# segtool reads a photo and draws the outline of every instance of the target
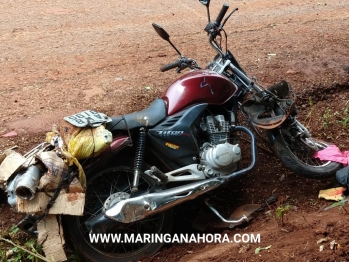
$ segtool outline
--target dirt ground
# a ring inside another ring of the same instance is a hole
[[[151,26],[152,22],[158,23],[168,31],[172,40],[185,56],[195,58],[203,68],[216,55],[208,43],[207,37],[203,29],[207,21],[205,8],[198,1],[180,0],[175,1],[133,0],[126,1],[51,1],[34,0],[22,1],[0,0],[0,135],[15,130],[17,137],[0,137],[0,151],[16,145],[21,154],[44,140],[45,132],[50,131],[53,124],[64,116],[88,109],[98,110],[111,116],[143,109],[173,81],[179,76],[173,71],[159,73],[160,66],[177,60],[177,53],[157,35]],[[225,26],[228,37],[228,46],[248,74],[257,78],[265,87],[284,79],[291,83],[297,95],[297,104],[300,110],[299,118],[311,131],[314,136],[332,142],[344,150],[349,150],[348,122],[349,118],[349,0],[325,1],[296,0],[292,1],[268,0],[227,0],[229,6],[239,8]],[[329,188],[334,181],[334,177],[322,181],[309,180],[291,172],[271,153],[262,149],[258,152],[258,164],[254,172],[222,189],[215,200],[223,211],[249,203],[260,203],[274,192],[279,195],[279,203],[259,213],[247,226],[236,229],[220,231],[227,234],[260,233],[262,241],[258,244],[227,243],[221,244],[176,244],[167,246],[152,258],[146,258],[141,261],[349,261],[349,206],[342,208],[336,207],[323,211],[333,203],[318,198],[318,190]],[[4,197],[0,199],[0,232],[16,222],[20,216],[10,211]],[[176,211],[178,217],[174,232],[195,232],[184,210],[189,210],[192,204],[185,204]],[[276,206],[286,203],[291,207],[286,213],[284,227],[275,215]],[[213,0],[210,5],[213,19],[224,2]],[[334,239],[341,246],[336,250],[331,250],[329,243]],[[268,250],[255,254],[255,248],[271,246]],[[328,237],[323,244],[317,244],[318,240]],[[319,246],[324,244],[324,250],[320,253]]]

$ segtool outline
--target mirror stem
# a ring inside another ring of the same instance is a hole
[[[170,44],[176,51],[181,57],[182,55],[180,52],[169,39],[168,41]]]

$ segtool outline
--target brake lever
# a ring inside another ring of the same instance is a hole
[[[238,8],[235,8],[226,18],[220,27],[220,29],[222,29],[227,21],[230,17],[235,11],[238,11]]]
[[[180,73],[184,68],[183,69],[181,64],[181,67],[176,69],[176,73]]]

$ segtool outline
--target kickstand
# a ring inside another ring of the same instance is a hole
[[[241,218],[236,220],[227,220],[222,217],[219,213],[208,201],[208,199],[205,199],[205,203],[220,219],[224,222],[230,224],[229,228],[233,228],[235,225],[239,225],[244,221],[248,222],[249,220],[249,218],[245,215],[243,214]]]

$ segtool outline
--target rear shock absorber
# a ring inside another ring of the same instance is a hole
[[[146,140],[146,135],[145,130],[144,128],[140,128],[139,137],[137,145],[136,153],[134,163],[134,175],[132,191],[133,193],[138,192],[139,177],[142,171],[144,161],[144,157]]]

